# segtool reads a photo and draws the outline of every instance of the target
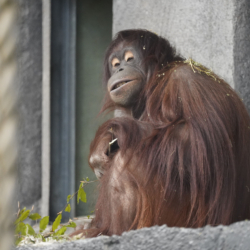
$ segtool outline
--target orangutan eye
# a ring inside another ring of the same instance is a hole
[[[127,61],[128,62],[133,60],[134,58],[134,56],[132,52],[131,51],[127,51],[125,54],[125,61]]]
[[[119,62],[118,58],[113,58],[111,62],[113,68],[114,67],[118,67],[120,64],[120,60]]]

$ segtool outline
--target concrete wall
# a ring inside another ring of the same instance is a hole
[[[121,236],[106,237],[102,236],[97,238],[81,240],[77,241],[57,244],[49,244],[38,246],[23,246],[17,249],[20,250],[91,250],[100,249],[107,250],[105,249],[114,250],[129,250],[133,249],[142,250],[188,250],[186,249],[199,250],[213,249],[220,250],[231,250],[235,249],[240,250],[249,250],[250,242],[249,232],[250,226],[250,222],[240,222],[227,227],[220,226],[216,227],[205,226],[207,227],[197,229],[177,228],[169,228],[164,225],[160,227],[156,226],[151,228],[145,228],[135,231],[126,232]]]
[[[157,2],[149,0],[139,0],[135,1],[131,0],[113,0],[113,34],[122,29],[139,28],[148,29],[166,38],[176,47],[177,51],[186,57],[190,57],[210,68],[216,73],[226,80],[230,85],[236,88],[241,94],[250,111],[250,48],[249,44],[250,38],[250,2],[247,0],[223,0],[219,1],[215,0],[207,1],[193,0],[195,1],[178,0],[174,1],[158,0]]]
[[[234,62],[234,77],[235,87],[238,91],[243,99],[243,100],[247,107],[250,114],[250,0],[241,0],[239,1],[235,1],[236,7],[235,6],[234,23],[234,56],[233,54]]]
[[[234,5],[233,0],[225,0],[219,1],[215,0],[207,1],[200,1],[196,0],[192,1],[181,0],[171,1],[161,0],[156,2],[149,0],[137,0],[139,1],[126,0],[122,1],[114,0],[113,9],[114,14],[113,31],[114,33],[120,30],[130,28],[144,28],[152,31],[168,39],[177,49],[177,51],[186,57],[191,57],[210,68],[223,77],[233,86],[233,21]]]
[[[18,19],[19,30],[17,54],[18,60],[18,84],[17,88],[19,93],[18,108],[18,113],[20,122],[19,127],[19,146],[18,173],[18,179],[16,196],[16,201],[20,201],[21,207],[36,205],[35,211],[39,213],[39,201],[41,197],[41,127],[42,109],[41,111],[42,89],[42,1],[26,0],[18,0],[19,8],[19,21]]]

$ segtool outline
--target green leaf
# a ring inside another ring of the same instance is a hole
[[[21,222],[17,224],[15,229],[15,233],[18,234],[20,233],[22,235],[26,235],[26,231],[25,230],[26,228],[25,223]]]
[[[36,213],[32,213],[34,214],[29,215],[29,218],[32,220],[37,220],[41,218],[40,214]]]
[[[79,204],[80,196],[80,191],[82,188],[82,183],[80,183],[77,195],[77,204]]]
[[[43,238],[41,234],[36,234],[36,238],[42,239]]]
[[[71,207],[70,204],[67,204],[67,207],[65,208],[65,212],[70,212],[71,211]]]
[[[68,204],[71,198],[71,195],[68,195],[67,198],[67,202]]]
[[[88,215],[87,218],[90,219],[90,215]]]
[[[60,224],[62,218],[62,214],[60,213],[56,218],[54,222],[53,221],[52,230],[54,233],[55,231],[58,227]]]
[[[30,210],[25,210],[27,211],[23,211],[20,215],[19,218],[15,221],[15,225],[16,224],[25,220],[28,216],[30,212]]]
[[[70,227],[75,228],[77,226],[75,222],[71,221],[68,225],[64,225],[67,227]]]
[[[49,216],[47,216],[43,217],[40,221],[40,232],[43,232],[46,228],[49,222]]]
[[[26,209],[26,207],[24,207],[19,213],[19,218],[20,216]]]
[[[90,182],[89,181],[89,178],[87,177],[86,176],[86,181]]]
[[[82,187],[80,197],[81,197],[81,201],[86,203],[87,201],[86,193]]]
[[[24,222],[19,222],[21,223],[18,223],[15,230],[16,234],[20,234],[24,236],[29,235],[33,235],[34,237],[35,233],[35,232],[31,225],[23,223]]]
[[[15,245],[18,246],[19,244],[23,239],[22,237],[18,237],[17,239],[16,237]]]
[[[25,225],[26,227],[26,236],[28,234],[29,235],[33,235],[34,237],[35,233],[35,232],[31,225],[27,224]]]
[[[63,235],[67,229],[67,228],[68,227],[65,226],[61,227],[57,232],[56,231],[54,235],[56,236]]]
[[[36,234],[36,236],[35,237],[42,240],[42,242],[46,242],[46,241],[43,234]]]
[[[79,187],[77,198],[77,202],[79,205],[79,200],[81,200],[81,201],[86,203],[87,201],[86,194],[82,186],[82,182]]]

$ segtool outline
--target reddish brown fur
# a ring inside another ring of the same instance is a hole
[[[215,75],[211,76],[193,70],[189,65],[181,61],[166,64],[166,61],[176,61],[173,50],[170,57],[165,60],[159,58],[160,53],[147,54],[144,58],[147,62],[155,56],[156,62],[151,65],[151,76],[137,103],[143,109],[139,120],[132,118],[114,118],[103,124],[98,131],[90,149],[90,156],[104,136],[111,136],[110,127],[114,137],[118,138],[119,151],[110,157],[105,167],[107,171],[100,181],[100,194],[96,205],[95,218],[88,236],[120,234],[127,230],[164,224],[169,226],[200,227],[207,225],[229,224],[233,222],[250,218],[250,118],[241,100],[233,89],[226,83]],[[107,97],[104,109],[113,105]],[[140,36],[145,35],[144,31],[136,31],[134,35]],[[119,38],[110,48],[109,54],[119,42]],[[162,63],[164,67],[160,70]]]

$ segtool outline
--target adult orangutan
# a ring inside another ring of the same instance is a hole
[[[88,236],[120,234],[125,231],[156,225],[162,225],[186,227],[201,227],[208,224],[212,225],[227,224],[245,219],[250,219],[250,118],[242,101],[230,86],[208,69],[191,60],[185,60],[177,55],[167,40],[145,30],[126,30],[118,33],[107,50],[105,58],[104,83],[107,87],[107,93],[102,110],[114,109],[117,117],[106,122],[99,129],[91,145],[89,162],[100,181],[100,190],[95,211],[95,217],[88,232]]]

